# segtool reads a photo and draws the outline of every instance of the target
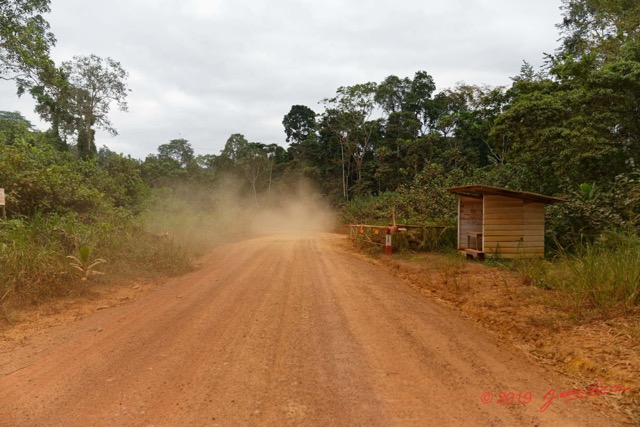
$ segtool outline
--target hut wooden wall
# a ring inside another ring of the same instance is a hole
[[[496,254],[504,258],[532,258],[544,256],[544,205],[540,203],[531,203],[520,199],[501,196],[484,195],[484,252],[489,256]]]
[[[543,258],[544,256],[544,203],[534,203],[524,201],[524,247],[529,258]]]
[[[461,196],[459,197],[458,234],[458,249],[468,249],[468,240],[467,233],[472,232],[482,232],[483,214],[483,207],[482,200],[480,199],[469,197]]]

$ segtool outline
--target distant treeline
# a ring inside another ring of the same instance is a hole
[[[321,100],[322,111],[296,104],[282,117],[287,148],[272,143],[250,142],[240,133],[231,135],[219,155],[197,155],[186,138],[160,144],[157,151],[141,162],[94,146],[95,127],[116,132],[106,116],[113,101],[126,110],[126,73],[117,62],[92,55],[55,66],[47,54],[55,41],[42,17],[50,2],[22,0],[0,8],[2,22],[15,30],[1,33],[2,77],[15,79],[21,92],[29,92],[37,99],[37,110],[52,126],[46,133],[35,132],[19,113],[0,112],[1,185],[7,189],[8,215],[27,215],[66,208],[64,200],[74,192],[56,190],[63,185],[72,186],[66,169],[85,177],[73,181],[78,189],[87,186],[80,198],[89,198],[109,181],[109,191],[96,201],[135,210],[150,188],[189,183],[205,187],[233,175],[256,205],[266,202],[274,188],[307,181],[336,206],[346,206],[350,216],[359,216],[352,203],[367,209],[360,217],[383,218],[390,203],[397,207],[398,215],[409,221],[451,221],[453,213],[452,198],[442,192],[446,186],[475,183],[495,185],[565,197],[571,201],[550,211],[551,230],[559,237],[594,236],[608,227],[640,226],[640,42],[640,3],[609,0],[563,0],[560,46],[538,71],[525,62],[510,87],[463,85],[439,91],[430,73],[418,70],[412,77],[390,76],[380,82],[368,82],[338,88],[334,95]],[[27,177],[23,165],[10,164],[12,156],[24,156],[37,171]],[[105,178],[91,186],[87,171],[94,167]],[[65,155],[50,165],[47,156],[52,149]],[[97,205],[73,201],[71,210]],[[48,184],[47,172],[60,181]],[[16,48],[17,41],[34,49]]]

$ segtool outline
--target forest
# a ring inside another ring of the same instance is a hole
[[[539,70],[525,62],[509,87],[463,84],[450,88],[438,88],[428,70],[416,70],[412,76],[388,76],[384,80],[340,87],[319,102],[321,112],[299,104],[282,114],[287,146],[248,141],[241,132],[230,135],[219,155],[198,155],[186,138],[164,141],[142,161],[95,146],[95,129],[118,133],[108,116],[112,106],[127,111],[127,73],[116,60],[89,55],[56,65],[49,54],[56,41],[46,21],[50,0],[14,0],[0,4],[0,78],[15,81],[18,95],[34,97],[38,115],[50,125],[47,131],[38,131],[18,112],[0,111],[0,186],[5,190],[6,218],[0,221],[0,299],[26,297],[35,300],[71,292],[94,275],[116,277],[136,271],[176,274],[190,270],[193,245],[201,252],[236,233],[202,234],[203,225],[213,223],[222,231],[239,218],[282,202],[282,194],[301,193],[334,206],[342,222],[388,224],[392,205],[400,222],[455,226],[456,200],[445,188],[469,184],[484,184],[562,197],[567,203],[547,207],[547,253],[550,261],[574,272],[571,284],[556,278],[550,266],[528,270],[540,286],[569,286],[581,305],[623,304],[630,307],[640,303],[640,39],[640,3],[634,0],[564,0],[559,24],[560,44]],[[189,235],[162,238],[174,225],[189,223]],[[611,254],[611,265],[592,265],[605,259],[604,254]]]

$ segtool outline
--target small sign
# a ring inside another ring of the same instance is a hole
[[[5,196],[4,189],[2,188],[0,188],[0,206],[4,206],[5,204]]]

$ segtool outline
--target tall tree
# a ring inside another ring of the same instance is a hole
[[[68,101],[73,115],[77,134],[77,144],[80,155],[85,158],[96,153],[95,140],[95,128],[101,128],[114,135],[118,135],[108,116],[112,103],[116,103],[120,111],[127,111],[126,97],[129,91],[126,82],[128,74],[122,67],[120,63],[109,58],[104,59],[92,54],[88,56],[75,56],[72,61],[62,62],[62,68],[67,76],[70,84]]]
[[[55,45],[56,39],[49,30],[49,25],[42,15],[50,12],[49,0],[2,0],[0,4],[0,79],[7,80],[16,80],[20,93],[33,86],[41,83],[44,77],[54,66],[49,56],[50,49]]]
[[[229,161],[233,161],[237,160],[240,156],[242,151],[249,143],[247,139],[241,134],[237,133],[231,135],[227,140],[223,149],[221,152],[221,157]]]
[[[269,158],[268,153],[273,150],[263,144],[259,143],[250,142],[240,133],[230,135],[218,159],[223,169],[229,172],[233,172],[247,179],[251,187],[255,205],[258,206],[258,181],[263,175],[268,168],[269,162]]]
[[[252,188],[255,206],[258,206],[257,189],[257,183],[259,178],[264,174],[269,162],[266,147],[264,144],[258,143],[249,143],[241,149],[237,163],[250,183]]]
[[[617,54],[632,42],[637,49],[640,36],[640,3],[635,0],[562,0],[563,20],[559,26],[562,36],[562,45],[559,51],[561,56],[578,60],[585,56],[593,53],[597,55],[600,61],[604,61],[609,57]]]
[[[282,123],[284,127],[287,142],[293,144],[299,144],[303,141],[315,130],[316,124],[316,113],[308,107],[301,105],[294,105],[284,117]]]
[[[433,128],[437,118],[438,112],[434,107],[432,97],[436,89],[435,83],[432,77],[426,71],[417,71],[414,76],[409,91],[406,95],[404,109],[413,112],[422,124],[422,135],[426,135]]]
[[[287,153],[285,149],[276,144],[268,144],[263,147],[267,161],[266,161],[268,168],[268,184],[267,191],[270,192],[274,175],[274,168],[278,163],[282,163],[287,160]]]
[[[561,48],[549,58],[548,75],[534,74],[525,69],[515,80],[511,91],[514,96],[513,105],[499,117],[493,130],[493,136],[510,147],[511,158],[534,174],[531,190],[552,193],[562,191],[570,193],[579,183],[596,181],[602,190],[613,189],[620,175],[630,176],[640,161],[640,122],[639,118],[640,92],[640,3],[629,0],[563,0],[564,20],[560,26],[563,38]],[[533,187],[533,182],[544,188]]]
[[[60,134],[68,131],[70,122],[64,108],[60,92],[64,92],[66,87],[66,78],[50,58],[50,50],[56,43],[55,37],[49,30],[49,24],[42,16],[50,11],[49,0],[14,0],[10,1],[0,1],[0,79],[16,81],[18,97],[28,91],[36,101],[36,110],[42,118],[52,124],[51,131],[47,134],[49,141],[59,148],[66,149],[66,145]]]
[[[194,159],[194,151],[190,143],[185,139],[181,138],[171,140],[169,143],[160,145],[158,148],[158,158],[161,160],[172,160],[182,168],[186,168]]]
[[[344,197],[348,199],[348,188],[347,183],[348,175],[345,170],[346,160],[349,155],[353,158],[356,177],[356,184],[362,184],[362,176],[364,162],[367,155],[372,152],[372,140],[375,132],[380,129],[380,120],[373,120],[372,116],[376,109],[375,99],[377,87],[376,83],[370,82],[362,84],[338,88],[336,97],[323,100],[330,110],[338,113],[333,121],[341,138],[343,171]]]
[[[50,128],[47,132],[47,138],[49,142],[61,151],[66,151],[70,148],[67,142],[69,137],[73,136],[76,132],[76,119],[72,110],[72,88],[67,79],[67,75],[61,68],[55,67],[48,76],[47,81],[29,88],[29,91],[36,101],[35,111],[39,114],[42,119],[50,124]]]
[[[376,103],[380,106],[387,115],[403,110],[406,105],[407,99],[406,99],[410,91],[412,82],[407,78],[401,79],[394,75],[389,75],[382,83],[378,84],[374,98]]]

